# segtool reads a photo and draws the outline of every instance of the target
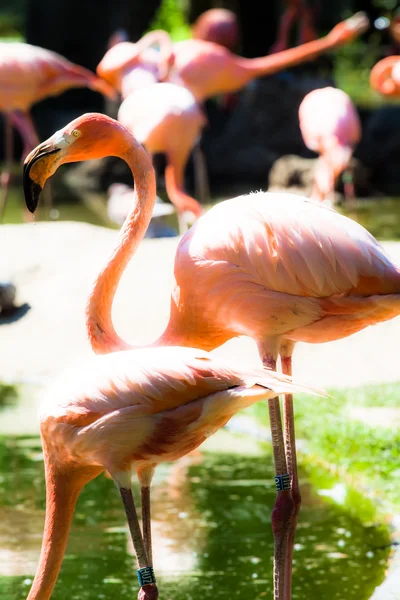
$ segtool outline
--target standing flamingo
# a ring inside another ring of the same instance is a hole
[[[131,350],[94,357],[80,368],[67,372],[49,393],[40,410],[40,426],[45,465],[46,487],[46,519],[40,560],[28,600],[48,600],[55,585],[65,549],[76,500],[83,486],[105,470],[112,476],[120,492],[125,509],[139,568],[140,600],[155,600],[158,596],[152,565],[150,505],[150,485],[155,468],[160,462],[175,460],[191,452],[222,426],[238,411],[256,402],[301,389],[284,376],[262,369],[248,370],[240,369],[205,352],[191,348],[163,347]],[[35,149],[25,160],[24,183],[27,206],[32,212],[36,208],[39,194],[47,177],[62,163],[114,155],[123,158],[131,168],[135,181],[135,208],[128,217],[110,259],[100,273],[98,279],[106,278],[106,287],[116,288],[112,278],[117,270],[122,272],[137,244],[145,233],[156,198],[155,174],[147,153],[124,127],[104,115],[89,114],[77,119]],[[134,470],[137,474],[141,488],[144,541],[140,529],[131,489],[131,478]],[[92,293],[89,302],[96,301]]]
[[[11,168],[13,160],[12,131],[12,125],[17,129],[23,140],[23,153],[22,160],[39,142],[37,134],[29,113],[30,107],[34,104],[48,97],[57,95],[70,88],[87,87],[110,97],[115,97],[115,92],[111,86],[88,70],[72,63],[63,57],[51,51],[24,43],[12,43],[0,42],[0,110],[5,116],[5,149],[6,167],[1,176],[1,184],[3,191],[0,201],[0,220],[2,219],[7,199]]]
[[[258,58],[249,59],[238,56],[218,44],[198,39],[190,39],[174,43],[170,61],[174,61],[168,79],[189,89],[199,102],[213,96],[234,92],[243,88],[251,81],[259,77],[270,75],[313,58],[324,52],[334,49],[351,41],[365,31],[369,24],[368,20],[364,13],[357,13],[352,17],[338,24],[327,36],[279,53]],[[121,91],[122,80],[128,77],[130,70],[138,68],[138,54],[136,44],[125,42],[121,49],[120,62],[116,61],[114,68],[97,67],[97,73],[104,78],[112,85],[117,81],[117,90]],[[118,44],[107,52],[119,52]]]
[[[240,28],[237,16],[233,11],[223,8],[212,8],[201,13],[191,27],[192,35],[193,39],[198,39],[215,43],[225,47],[230,51],[234,51],[238,47],[240,36]]]
[[[291,375],[293,349],[297,341],[320,343],[344,338],[364,328],[400,314],[400,271],[376,240],[360,225],[322,204],[291,194],[259,192],[219,203],[199,219],[179,243],[175,259],[175,283],[171,299],[170,318],[165,331],[151,346],[189,346],[212,350],[235,336],[245,335],[255,339],[263,364],[274,369],[280,355],[282,371]],[[154,203],[154,194],[147,195],[139,164],[136,168],[126,150],[127,145],[120,138],[129,135],[121,125],[105,116],[85,115],[67,126],[36,149],[26,165],[25,187],[28,206],[32,211],[36,208],[38,196],[47,178],[55,172],[61,163],[100,157],[108,153],[127,159],[134,170],[136,193],[132,197],[132,208],[121,230],[118,245],[109,262],[96,279],[86,310],[86,325],[91,346],[96,353],[101,354],[132,348],[115,331],[112,320],[112,303],[121,277],[127,264],[146,231]],[[293,407],[293,397],[289,394],[284,397],[284,436],[278,400],[270,400],[269,405],[273,448],[278,490],[276,505],[272,514],[272,524],[275,541],[274,573],[274,598],[288,600],[291,592],[291,560],[296,523],[301,501],[297,472]],[[95,125],[86,139],[83,131],[93,121]]]
[[[165,171],[166,190],[169,198],[178,211],[179,228],[181,233],[187,231],[187,224],[186,213],[192,213],[196,219],[202,212],[202,207],[197,201],[186,193],[183,188],[185,167],[191,151],[200,137],[202,128],[206,124],[206,119],[202,110],[190,92],[183,87],[168,83],[156,83],[130,93],[121,105],[118,114],[118,119],[146,148],[151,153],[162,153],[166,155],[167,165]]]
[[[347,169],[355,147],[361,138],[361,124],[356,110],[349,96],[340,89],[329,87],[313,90],[305,96],[299,107],[299,120],[300,128],[304,142],[308,148],[320,154],[314,177],[314,185],[311,198],[321,201],[329,200],[333,193],[337,179]],[[353,187],[347,194],[354,197]]]
[[[400,56],[389,56],[379,61],[372,69],[370,75],[370,84],[373,89],[386,96],[400,97]]]
[[[299,42],[302,44],[315,40],[317,36],[314,25],[313,11],[308,4],[307,0],[285,0],[286,8],[281,18],[278,31],[277,40],[271,49],[271,53],[280,52],[290,47],[289,38],[290,33],[297,20],[299,24]]]

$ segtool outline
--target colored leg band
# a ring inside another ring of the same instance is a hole
[[[289,474],[285,474],[283,475],[279,475],[275,476],[275,482],[277,491],[287,491],[291,489],[291,479]]]
[[[149,566],[138,569],[137,572],[136,570],[137,574],[138,580],[140,587],[151,584],[156,583],[156,579],[155,579],[153,567]]]

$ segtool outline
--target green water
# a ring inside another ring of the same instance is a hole
[[[254,443],[249,450],[241,438],[224,431],[214,436],[214,447],[192,458],[158,468],[153,487],[153,535],[156,572],[162,599],[181,600],[217,600],[271,598],[273,544],[270,520],[275,497],[270,446],[259,447]],[[318,470],[306,473],[300,467],[300,481],[303,503],[294,552],[293,600],[367,600],[383,578],[389,555],[387,530],[379,522],[372,506],[359,495]],[[79,500],[62,570],[52,597],[56,600],[136,599],[137,589],[133,558],[121,502],[113,482],[102,475],[84,489]],[[23,600],[28,593],[39,554],[43,524],[45,495],[40,438],[3,436],[0,441],[0,597],[4,600]]]
[[[337,207],[339,211],[357,221],[365,227],[377,238],[381,240],[400,240],[400,198],[370,198],[357,200],[354,204],[349,204]],[[114,227],[107,219],[105,195],[91,193],[86,196],[84,203],[77,202],[73,204],[62,200],[55,203],[53,213],[49,213],[42,205],[36,216],[37,221],[44,219],[85,221],[93,224]],[[4,217],[4,223],[19,223],[24,221],[24,214],[22,192],[20,187],[15,187],[11,190],[9,202]],[[177,224],[176,215],[172,215],[165,220],[174,228]],[[221,197],[215,197],[212,203],[225,199]],[[237,194],[245,192],[241,189]]]

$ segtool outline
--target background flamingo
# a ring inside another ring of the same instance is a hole
[[[3,215],[6,204],[11,167],[13,162],[12,125],[17,129],[23,140],[23,160],[33,147],[40,143],[29,113],[30,107],[46,97],[58,95],[68,89],[76,87],[86,87],[110,97],[115,97],[115,92],[112,87],[88,70],[72,63],[63,57],[51,51],[24,43],[11,43],[1,42],[0,47],[0,111],[5,115],[5,148],[6,168],[1,177],[1,182],[3,189],[0,201],[0,221]]]
[[[133,91],[159,81],[166,79],[174,61],[173,45],[168,33],[162,30],[154,30],[144,35],[137,43],[125,41],[118,43],[111,42],[111,46],[98,65],[96,69],[97,74],[117,90],[124,98]],[[153,47],[158,45],[158,51]]]
[[[202,13],[191,26],[192,36],[195,39],[199,39],[216,43],[227,48],[228,50],[232,51],[236,50],[239,44],[240,36],[240,25],[236,14],[231,10],[223,8],[212,8]]]
[[[370,75],[370,84],[373,89],[386,96],[400,96],[400,56],[389,56],[379,61],[372,69]]]
[[[232,54],[229,50],[217,44],[198,39],[190,39],[174,43],[173,48],[174,63],[169,74],[169,80],[184,86],[191,91],[198,101],[221,94],[238,91],[254,79],[275,73],[283,69],[312,59],[324,52],[331,50],[349,42],[365,31],[369,25],[367,17],[362,13],[358,13],[352,17],[334,27],[328,35],[322,38],[283,52],[259,58],[249,59]],[[121,91],[121,77],[127,78],[131,68],[138,69],[138,55],[136,45],[125,42],[123,49],[125,59],[106,70],[101,62],[97,69],[97,73],[106,79],[112,86],[116,80],[118,91]],[[118,52],[117,45],[111,51]]]
[[[203,112],[190,92],[184,88],[170,83],[157,83],[131,92],[121,105],[118,114],[118,119],[146,148],[151,154],[163,152],[166,156],[165,183],[168,196],[178,211],[178,219],[180,232],[186,231],[188,227],[186,213],[191,213],[196,219],[202,212],[201,205],[184,191],[184,171],[190,153],[199,139],[206,120]]]
[[[169,348],[131,350],[95,357],[84,366],[70,372],[51,390],[41,409],[41,434],[45,460],[47,499],[45,530],[40,561],[28,600],[45,600],[49,598],[57,578],[65,548],[76,500],[82,487],[104,470],[111,474],[120,491],[125,508],[140,572],[147,577],[152,563],[150,513],[150,485],[156,464],[165,460],[175,460],[194,450],[210,435],[225,424],[237,411],[257,401],[297,389],[287,378],[263,370],[243,371],[192,348]],[[25,160],[24,183],[27,206],[32,211],[36,208],[39,194],[47,178],[61,163],[81,160],[89,155],[98,158],[111,154],[125,159],[134,174],[137,205],[128,217],[123,231],[109,260],[97,279],[97,286],[104,276],[116,290],[108,275],[111,265],[122,273],[132,253],[132,233],[136,231],[140,239],[145,232],[155,200],[155,174],[147,154],[125,128],[103,115],[90,114],[77,119],[34,150]],[[130,486],[133,469],[137,474],[141,488],[143,519],[143,541]],[[144,582],[140,598],[157,598],[157,590],[152,577]],[[95,299],[91,293],[89,304]]]
[[[308,148],[320,154],[320,158],[317,164],[314,177],[314,185],[311,197],[319,201],[331,200],[338,178],[348,167],[355,147],[361,138],[361,126],[357,111],[348,95],[340,89],[329,87],[314,90],[305,96],[299,108],[299,123],[304,142]],[[352,184],[350,190],[345,188],[345,192],[354,197],[354,192]]]
[[[400,271],[376,240],[359,224],[322,205],[296,195],[260,192],[220,203],[202,216],[181,240],[175,258],[175,284],[171,299],[170,319],[165,331],[152,345],[201,347],[210,351],[233,337],[246,335],[256,340],[263,365],[275,368],[279,355],[283,372],[291,375],[293,349],[297,341],[319,343],[344,338],[368,326],[400,315]],[[103,115],[84,115],[53,136],[33,153],[25,169],[25,185],[28,208],[35,210],[38,196],[46,180],[61,163],[103,157],[108,153],[125,159],[132,168],[136,184],[131,210],[121,230],[118,243],[112,257],[95,282],[87,307],[86,325],[90,342],[95,353],[107,353],[132,347],[117,335],[113,325],[111,311],[114,296],[124,269],[146,231],[155,201],[154,181],[134,161],[129,149],[133,142],[121,125]],[[293,405],[292,395],[286,394],[284,401],[284,435],[278,400],[270,400],[269,407],[275,467],[279,489],[272,519],[275,547],[274,594],[278,600],[291,598],[291,560],[296,523],[301,501],[297,473]],[[86,134],[86,129],[93,121],[95,125]],[[76,145],[75,136],[82,141]]]

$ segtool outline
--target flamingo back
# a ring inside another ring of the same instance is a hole
[[[340,89],[329,87],[314,90],[305,96],[299,108],[299,119],[301,132],[306,146],[313,151],[322,152],[329,148],[332,144],[332,140],[337,141],[340,145],[354,147],[358,142],[361,136],[361,127],[359,118],[356,110],[348,95]]]

